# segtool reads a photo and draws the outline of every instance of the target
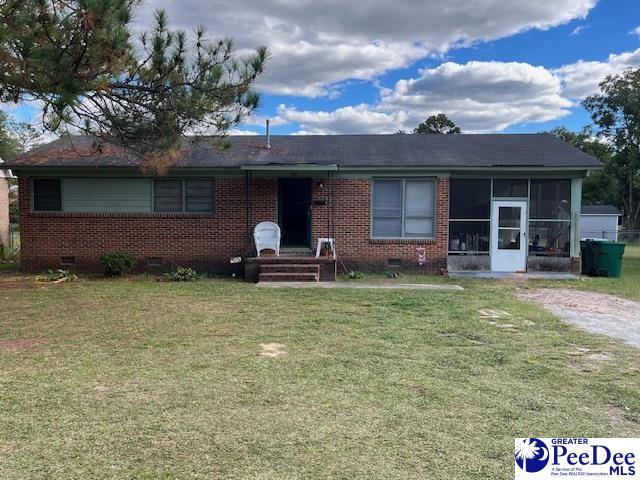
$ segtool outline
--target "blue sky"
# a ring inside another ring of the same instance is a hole
[[[293,106],[299,110],[330,111],[343,107],[363,103],[374,103],[379,100],[379,86],[392,88],[398,80],[417,77],[422,69],[435,68],[446,62],[465,64],[472,61],[489,62],[516,62],[545,67],[550,70],[581,61],[606,62],[610,54],[633,52],[640,48],[640,35],[632,32],[640,26],[640,6],[636,0],[601,0],[588,13],[585,18],[577,18],[558,26],[543,30],[533,29],[492,41],[481,41],[469,47],[451,49],[441,56],[420,59],[408,67],[391,70],[380,75],[373,81],[346,81],[339,86],[341,93],[338,98],[321,97],[317,98],[264,94],[261,117],[278,117],[277,107],[282,104]],[[566,116],[547,121],[515,123],[503,129],[491,130],[507,133],[519,133],[536,132],[562,126],[578,130],[590,122],[589,116],[579,104],[582,97],[577,97]],[[300,129],[300,122],[294,122],[275,128],[276,133],[289,134],[294,133]],[[249,128],[260,133],[260,128]]]
[[[597,84],[608,74],[616,74],[627,68],[640,68],[640,7],[637,0],[457,0],[360,0],[351,2],[329,0],[149,0],[136,11],[136,27],[149,26],[152,12],[159,7],[168,11],[171,26],[191,31],[199,24],[205,25],[211,37],[232,36],[241,52],[258,45],[267,45],[273,53],[266,72],[257,85],[264,98],[258,115],[237,128],[233,133],[263,133],[264,118],[271,118],[274,134],[388,133],[412,128],[430,114],[444,112],[467,132],[535,132],[563,125],[577,130],[590,121],[580,104],[583,97],[598,92]],[[38,118],[34,107],[21,107],[12,111],[21,119]]]

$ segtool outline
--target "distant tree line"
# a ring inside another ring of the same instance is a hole
[[[583,182],[583,202],[593,204],[610,204],[619,208],[623,214],[623,223],[626,228],[635,230],[640,229],[640,70],[630,69],[619,75],[609,76],[600,84],[601,92],[584,100],[582,104],[591,116],[592,124],[585,127],[579,132],[574,132],[562,127],[551,130],[553,134],[603,162],[603,169],[592,172]]]

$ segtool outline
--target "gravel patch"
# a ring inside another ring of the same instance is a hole
[[[570,324],[590,332],[604,335],[621,340],[640,348],[640,303],[607,294],[569,289],[540,289],[520,293],[519,297],[526,300],[535,302],[563,320]]]

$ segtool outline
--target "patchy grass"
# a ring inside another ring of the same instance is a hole
[[[311,290],[261,289],[237,282],[205,280],[187,284],[146,281],[82,281],[35,289],[1,289],[0,341],[0,478],[251,478],[512,479],[514,436],[635,436],[640,426],[640,352],[606,338],[573,330],[536,306],[518,300],[502,282],[465,282],[466,291]],[[479,318],[480,309],[503,310],[512,315],[501,319]]]
[[[549,287],[556,288],[571,288],[597,291],[621,296],[640,301],[640,246],[626,246],[623,262],[622,274],[620,278],[582,277],[578,280],[530,280],[513,282],[497,282],[484,279],[471,279],[449,278],[445,276],[431,276],[416,274],[400,273],[397,278],[390,278],[384,273],[364,273],[361,279],[350,279],[345,275],[340,275],[338,280],[353,282],[415,283],[434,283],[459,284],[467,288],[473,288],[489,284],[501,284],[505,289],[534,288]]]
[[[626,246],[623,262],[622,274],[620,278],[581,277],[580,281],[544,281],[540,280],[528,282],[528,285],[532,287],[548,286],[551,287],[555,286],[563,288],[576,288],[586,290],[590,290],[617,295],[640,301],[640,246]]]

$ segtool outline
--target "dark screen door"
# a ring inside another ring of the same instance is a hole
[[[279,199],[279,223],[282,235],[281,242],[282,246],[310,247],[311,193],[311,179],[286,179],[279,179],[278,185]]]

